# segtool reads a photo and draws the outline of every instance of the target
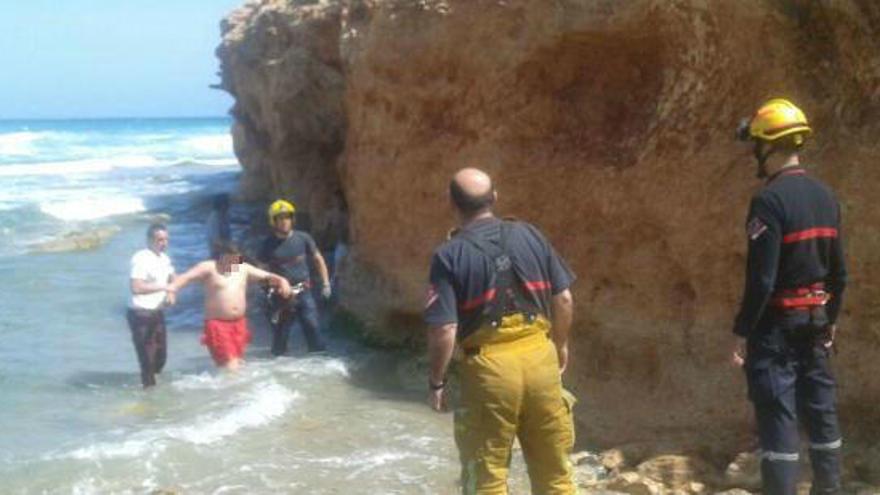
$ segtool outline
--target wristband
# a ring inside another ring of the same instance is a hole
[[[430,379],[429,377],[428,382],[429,390],[434,391],[440,390],[446,387],[447,383],[448,380],[444,377],[442,381],[438,384],[434,384]]]

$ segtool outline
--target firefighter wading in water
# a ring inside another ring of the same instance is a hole
[[[450,197],[460,220],[460,228],[434,252],[430,273],[430,287],[424,316],[429,327],[428,348],[430,362],[429,401],[436,411],[446,408],[446,373],[457,340],[464,356],[458,364],[461,380],[461,402],[455,413],[455,439],[460,454],[462,491],[466,494],[506,494],[508,469],[514,437],[520,440],[534,495],[575,494],[569,455],[575,439],[571,411],[574,399],[561,387],[561,374],[568,362],[568,334],[571,323],[573,303],[569,288],[575,278],[543,235],[527,223],[497,219],[491,211],[497,197],[488,174],[472,168],[459,171],[450,184]]]
[[[799,152],[811,130],[803,112],[786,99],[773,99],[764,104],[751,119],[743,122],[738,131],[739,139],[753,141],[759,178],[766,178],[767,183],[752,199],[747,220],[748,253],[746,283],[742,304],[734,326],[736,341],[733,357],[735,364],[744,365],[750,398],[754,405],[760,437],[763,493],[773,495],[795,495],[798,478],[799,452],[798,418],[803,419],[810,442],[810,458],[814,476],[811,494],[831,494],[840,492],[840,451],[842,442],[836,409],[835,384],[829,361],[846,279],[840,227],[840,208],[831,190],[824,184],[809,176],[799,161]]]

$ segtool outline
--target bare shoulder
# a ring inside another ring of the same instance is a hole
[[[253,275],[257,274],[262,273],[262,270],[255,266],[251,264],[246,262],[242,262],[239,266],[241,270],[245,273],[249,275]]]
[[[215,270],[215,262],[212,260],[206,260],[196,264],[191,270],[197,276],[202,276],[213,273]]]
[[[242,262],[240,266],[243,270],[244,273],[250,277],[255,278],[261,279],[272,276],[272,274],[260,268],[245,262]]]

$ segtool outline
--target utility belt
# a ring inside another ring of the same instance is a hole
[[[289,310],[289,303],[298,295],[308,289],[311,285],[310,281],[304,281],[291,286],[291,298],[284,298],[278,293],[274,287],[270,287],[265,291],[267,315],[271,324],[276,325],[280,322],[282,314],[285,310]]]
[[[827,304],[831,297],[829,293],[825,291],[823,283],[816,283],[807,287],[791,289],[783,289],[774,293],[770,300],[770,306],[775,308],[789,310],[812,310],[818,307],[823,307]]]
[[[806,287],[780,290],[773,295],[770,301],[770,306],[782,312],[791,321],[799,323],[785,329],[785,339],[791,342],[811,342],[818,337],[823,338],[829,330],[829,321],[826,306],[831,297],[829,293],[825,291],[823,283],[817,283]]]
[[[544,343],[549,339],[550,323],[545,317],[531,313],[519,312],[506,315],[500,321],[485,324],[461,342],[460,347],[463,355],[468,357],[480,354],[530,349]]]

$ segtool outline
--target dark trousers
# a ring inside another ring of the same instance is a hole
[[[315,300],[310,291],[306,290],[298,295],[288,306],[282,309],[277,323],[271,325],[273,337],[271,353],[275,356],[282,356],[287,350],[290,329],[295,326],[301,327],[306,340],[308,352],[322,351],[326,348],[320,332],[318,310]]]
[[[163,312],[159,310],[128,309],[127,318],[140,367],[142,384],[144,388],[156,385],[155,375],[161,372],[165,364],[167,347],[165,321]]]
[[[791,313],[771,315],[763,320],[756,330],[756,337],[750,338],[746,370],[750,398],[754,405],[758,425],[762,456],[761,466],[763,493],[770,495],[795,495],[798,478],[800,443],[798,428],[799,419],[803,421],[810,441],[810,457],[814,478],[811,494],[835,494],[840,492],[840,448],[842,443],[836,408],[836,386],[829,362],[829,350],[825,348],[811,329],[805,326],[807,316]]]

